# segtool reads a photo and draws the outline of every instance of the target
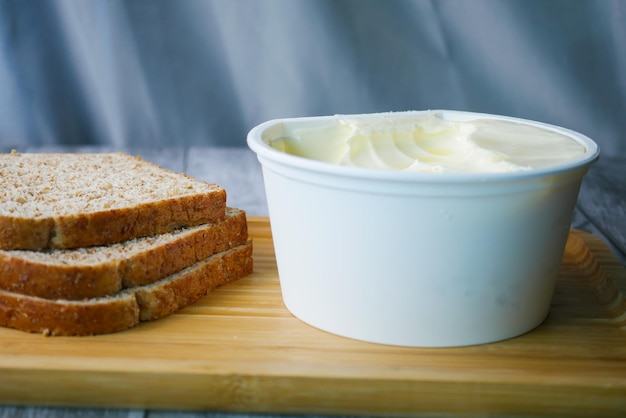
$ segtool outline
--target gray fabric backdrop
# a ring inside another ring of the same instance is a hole
[[[243,147],[247,131],[258,123],[273,118],[344,113],[443,108],[488,112],[534,119],[565,126],[594,137],[606,155],[626,155],[626,0],[387,0],[219,0],[0,0],[0,145],[40,144],[179,145],[211,144]]]

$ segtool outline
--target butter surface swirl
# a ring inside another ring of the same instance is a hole
[[[567,135],[545,128],[518,122],[487,118],[461,122],[446,120],[433,112],[410,116],[399,113],[382,114],[369,118],[354,118],[338,116],[334,122],[315,128],[298,128],[286,129],[284,135],[270,142],[271,146],[286,153],[330,163],[364,168],[438,173],[449,172],[513,172],[553,166],[582,158],[586,152],[585,146]]]

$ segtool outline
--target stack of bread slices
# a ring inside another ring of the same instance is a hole
[[[245,276],[252,271],[252,244],[248,237],[245,211],[226,206],[226,191],[218,185],[209,184],[122,153],[48,154],[23,154],[12,152],[0,155],[0,177],[3,185],[0,191],[0,325],[47,335],[70,335],[79,336],[112,333],[130,328],[141,322],[162,318],[194,303],[214,288]]]

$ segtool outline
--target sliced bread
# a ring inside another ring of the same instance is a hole
[[[112,296],[77,301],[59,300],[52,300],[0,290],[0,325],[25,331],[41,333],[48,335],[83,336],[112,333],[130,328],[142,321],[151,321],[171,314],[194,303],[214,288],[245,276],[252,271],[252,243],[247,243],[213,255],[208,258],[154,283],[124,290]]]
[[[72,248],[112,244],[136,238],[169,232],[177,228],[219,221],[225,217],[226,191],[218,185],[206,183],[160,167],[136,157],[120,153],[88,154],[35,154],[11,152],[0,157],[0,248],[39,250],[46,248]]]
[[[114,294],[125,288],[138,286],[152,283],[208,257],[215,253],[246,243],[248,238],[246,216],[243,210],[227,207],[225,219],[215,223],[177,229],[173,232],[135,239],[111,245],[72,249],[54,249],[41,251],[25,250],[0,250],[0,289],[16,293],[50,299],[61,299],[76,300],[99,297]]]

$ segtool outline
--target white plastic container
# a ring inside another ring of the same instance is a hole
[[[561,128],[505,117],[453,111],[438,111],[447,120],[461,120],[488,117],[534,124],[566,134],[585,145],[588,152],[581,160],[546,169],[497,174],[436,174],[367,169],[335,165],[287,154],[269,146],[268,142],[281,136],[285,126],[313,126],[332,123],[334,116],[276,120],[263,123],[250,131],[247,144],[257,155],[262,166],[284,305],[299,319],[317,328],[349,338],[392,345],[428,347],[460,346],[487,343],[518,336],[538,326],[547,316],[582,178],[599,153],[597,145],[586,136]]]

